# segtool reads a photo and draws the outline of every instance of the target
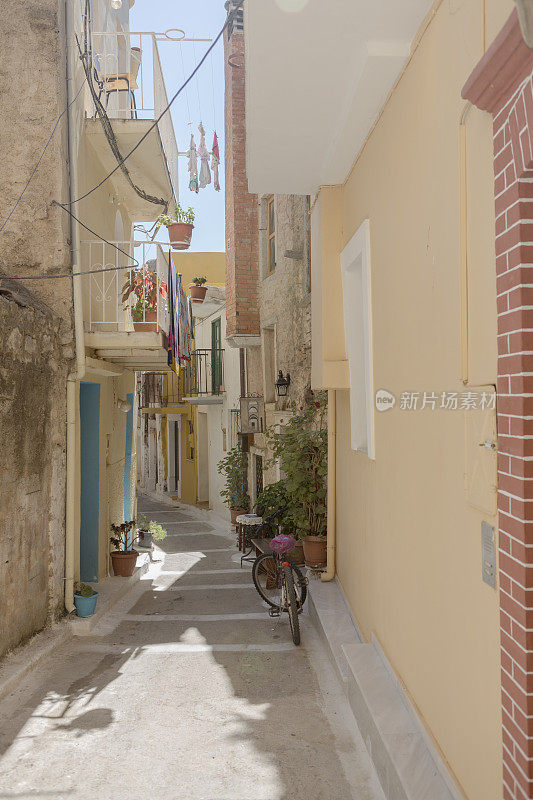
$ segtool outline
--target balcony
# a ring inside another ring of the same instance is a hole
[[[94,350],[97,357],[138,370],[152,370],[165,369],[167,362],[167,339],[169,320],[167,292],[168,282],[168,256],[158,243],[135,241],[105,243],[99,240],[82,242],[81,247],[83,269],[96,271],[82,277],[83,288],[85,345]],[[95,272],[108,268],[110,272]]]
[[[126,155],[136,145],[168,103],[158,44],[158,37],[152,33],[112,32],[92,33],[92,70],[94,91],[111,121],[114,136],[121,154]],[[168,201],[178,197],[178,148],[171,116],[167,112],[128,161],[128,167],[132,178],[147,194]],[[91,100],[87,122],[87,134],[105,171],[110,171],[116,167],[116,161],[101,123],[97,116],[96,104]],[[158,206],[138,196],[120,170],[114,174],[116,192],[127,198],[128,209],[135,218],[145,220],[153,219],[161,210]]]

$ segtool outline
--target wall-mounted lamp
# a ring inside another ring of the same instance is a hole
[[[118,399],[117,405],[118,409],[122,411],[123,413],[127,413],[132,410],[132,403],[128,401]]]
[[[284,378],[281,369],[278,373],[278,377],[275,383],[276,388],[276,392],[279,397],[285,397],[287,394],[288,388],[290,385],[290,375],[288,372]]]

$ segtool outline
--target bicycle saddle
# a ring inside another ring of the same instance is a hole
[[[270,546],[273,551],[279,555],[281,555],[290,552],[294,549],[296,545],[296,541],[293,537],[288,535],[280,534],[272,539],[270,542]]]

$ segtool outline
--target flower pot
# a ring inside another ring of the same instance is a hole
[[[204,285],[198,286],[195,284],[189,284],[189,292],[191,299],[196,301],[203,302],[205,298],[207,291],[208,287]]]
[[[150,531],[144,530],[138,530],[138,546],[145,548],[150,548],[152,544],[152,535]]]
[[[98,592],[95,592],[91,597],[87,597],[74,593],[74,602],[78,618],[79,617],[89,617],[94,613],[98,597]]]
[[[129,577],[133,574],[136,564],[138,553],[134,550],[129,551],[112,551],[110,555],[112,560],[113,572],[115,576]]]
[[[327,541],[325,537],[312,536],[308,536],[303,539],[303,550],[305,558],[305,566],[313,568],[321,568],[327,566]]]
[[[169,234],[170,243],[173,249],[178,250],[186,250],[190,247],[192,235],[192,233],[194,226],[192,223],[177,222],[168,226],[167,230]]]
[[[133,323],[134,330],[140,332],[152,331],[157,332],[157,310],[145,310],[144,321],[138,321]]]
[[[247,513],[246,509],[240,508],[230,508],[230,513],[231,523],[235,525],[236,524],[236,520],[239,515]]]

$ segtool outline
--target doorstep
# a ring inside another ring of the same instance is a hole
[[[110,576],[97,583],[90,584],[99,593],[95,613],[89,617],[78,617],[73,613],[67,620],[72,634],[82,636],[91,634],[93,628],[99,621],[141,578],[148,570],[150,562],[149,555],[146,551],[140,552],[137,562],[137,566],[131,577]]]
[[[377,642],[363,643],[347,605],[341,588],[336,580],[331,582],[309,581],[309,612],[326,646],[328,654],[340,680],[374,766],[387,800],[461,800],[463,796],[458,789],[417,714]]]

